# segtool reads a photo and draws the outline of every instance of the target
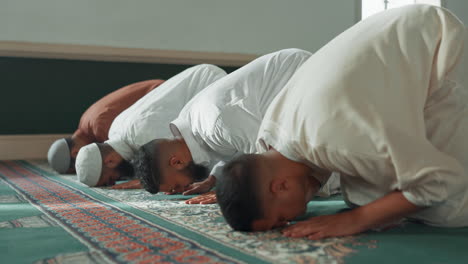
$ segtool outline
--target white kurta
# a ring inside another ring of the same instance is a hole
[[[149,93],[119,115],[113,122],[110,128],[108,144],[126,160],[130,160],[134,155],[138,148],[148,142],[157,138],[168,138],[172,136],[169,127],[169,123],[176,118],[185,104],[199,92],[212,83],[227,75],[225,71],[214,65],[202,64],[187,69],[171,78]]]
[[[214,167],[211,174],[219,178],[223,162],[232,159],[235,155],[255,152],[255,141],[261,121],[270,103],[298,68],[312,55],[308,52],[296,49],[287,49],[262,56],[211,85],[192,99],[184,108],[177,119],[171,123],[171,129],[174,135],[183,137],[190,151],[195,163],[211,167],[219,161],[223,161]]]
[[[390,10],[362,21],[337,37],[325,46],[306,62],[272,103],[260,128],[258,148],[265,151],[265,145],[271,145],[289,159],[306,163],[311,163],[328,170],[340,172],[342,192],[350,204],[365,205],[395,190],[401,190],[404,196],[415,205],[432,207],[412,215],[430,224],[445,226],[460,226],[468,224],[468,144],[465,138],[468,134],[468,117],[466,92],[454,75],[463,50],[464,30],[462,23],[452,14],[444,9],[423,5],[413,5],[408,7]]]

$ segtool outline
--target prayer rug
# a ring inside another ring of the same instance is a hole
[[[233,232],[224,221],[217,205],[186,205],[184,201],[192,196],[150,194],[142,190],[114,190],[107,188],[89,188],[75,181],[75,175],[58,175],[51,170],[44,161],[0,161],[0,251],[2,263],[339,263],[468,263],[468,228],[447,229],[430,227],[414,223],[405,223],[384,232],[371,231],[361,235],[315,241],[282,237],[278,230],[260,233]],[[310,216],[334,213],[347,208],[339,196],[311,202],[308,207]]]

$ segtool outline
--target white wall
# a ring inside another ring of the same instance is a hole
[[[0,0],[0,41],[19,41],[66,44],[100,45],[118,47],[200,51],[257,54],[261,54],[287,47],[295,47],[315,51],[341,32],[356,22],[356,1],[346,0],[39,0]]]
[[[445,0],[445,7],[449,9],[462,20],[464,24],[468,27],[468,1],[466,0]]]
[[[459,71],[460,71],[462,83],[468,88],[468,0],[445,0],[444,6],[450,10],[456,15],[460,18],[467,28],[465,38],[465,45],[464,54]]]

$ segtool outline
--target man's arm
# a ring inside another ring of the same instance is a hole
[[[203,181],[192,183],[183,193],[183,195],[202,194],[209,192],[216,184],[217,179],[221,178],[222,171],[227,162],[224,161],[219,161],[213,168],[208,178]],[[206,195],[208,196],[198,197],[192,198],[186,201],[187,204],[209,204],[216,203],[217,201],[216,197],[212,191],[212,195]],[[243,153],[237,153],[229,159],[230,160],[238,156]]]
[[[112,189],[141,189],[143,188],[139,179],[134,179],[132,180],[112,186]]]
[[[284,236],[293,237],[307,237],[316,240],[330,237],[345,236],[360,233],[372,228],[384,225],[400,219],[410,214],[422,209],[408,201],[404,196],[401,191],[394,191],[375,201],[368,204],[349,211],[337,214],[314,217],[302,222],[297,223],[286,228],[282,231]]]
[[[219,161],[213,168],[210,173],[210,174],[206,180],[199,182],[192,183],[183,193],[183,195],[204,194],[200,196],[196,197],[190,199],[185,202],[188,204],[212,204],[217,202],[216,196],[215,196],[214,192],[208,192],[215,186],[217,179],[221,175],[222,170],[226,163],[223,161]]]
[[[216,179],[213,175],[209,175],[208,178],[203,181],[190,184],[187,189],[183,192],[183,195],[188,195],[204,193],[208,192],[214,187],[216,183]]]
[[[222,112],[216,120],[212,134],[204,139],[206,145],[221,156],[227,157],[217,163],[213,168],[208,179],[202,182],[192,184],[191,189],[183,193],[188,194],[201,193],[201,191],[197,191],[197,189],[203,188],[203,192],[206,192],[214,186],[217,178],[221,177],[224,166],[231,160],[242,154],[249,153],[253,153],[255,149],[256,136],[258,133],[260,122],[257,118],[236,105],[223,108]],[[186,202],[189,203],[196,203],[197,199],[191,199]],[[215,203],[217,199],[210,199],[210,203]],[[238,125],[241,121],[242,125]]]

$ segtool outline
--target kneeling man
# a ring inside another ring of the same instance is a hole
[[[468,112],[466,88],[462,86],[456,73],[464,43],[464,26],[454,15],[445,9],[424,5],[414,5],[387,11],[360,22],[331,41],[306,62],[270,105],[260,128],[257,147],[263,154],[244,155],[226,165],[222,179],[217,186],[217,198],[226,221],[234,230],[261,231],[283,226],[305,212],[307,203],[333,170],[340,172],[342,192],[345,200],[352,209],[338,214],[314,217],[283,229],[283,234],[292,237],[308,237],[312,239],[356,234],[404,218],[416,219],[430,225],[449,227],[468,226]]]
[[[100,99],[88,108],[82,116],[79,123],[78,128],[71,137],[56,140],[51,146],[48,151],[48,161],[50,166],[59,173],[75,173],[75,159],[81,147],[95,142],[102,143],[108,139],[109,130],[112,123],[119,114],[132,105],[138,100],[150,92],[164,82],[163,80],[149,80],[128,85],[113,92]]]
[[[286,49],[262,56],[211,85],[192,99],[184,108],[178,117],[170,125],[171,131],[174,137],[170,139],[157,139],[143,146],[136,156],[138,163],[135,167],[135,174],[141,178],[146,190],[152,193],[163,191],[174,193],[183,192],[187,194],[207,192],[213,187],[225,162],[240,154],[255,152],[255,141],[261,121],[270,103],[291,77],[312,54],[304,50],[294,49]],[[174,180],[194,172],[188,170],[190,164],[196,164],[198,169],[205,167],[212,170],[207,180],[188,186]],[[201,203],[214,202],[214,195]]]
[[[226,75],[225,71],[214,65],[202,64],[187,69],[166,81],[158,88],[149,93],[119,115],[114,121],[109,131],[109,139],[103,143],[94,143],[81,148],[76,159],[76,170],[79,181],[91,187],[95,186],[112,185],[123,176],[133,176],[133,169],[129,162],[140,146],[156,138],[170,137],[169,123],[178,116],[179,112],[192,97],[212,83]],[[125,186],[135,183],[135,188],[139,187],[138,182],[131,182]],[[199,180],[202,178],[194,178]]]

